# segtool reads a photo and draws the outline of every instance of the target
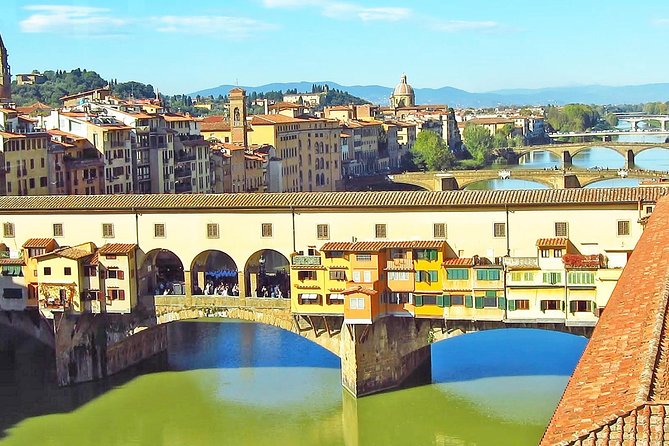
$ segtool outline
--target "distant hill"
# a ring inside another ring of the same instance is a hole
[[[635,104],[669,100],[669,83],[614,87],[597,85],[587,86],[546,88],[536,89],[516,89],[500,90],[482,93],[473,93],[451,87],[415,89],[417,104],[447,104],[454,107],[490,107],[500,105],[545,105],[550,104],[561,105],[569,103],[605,104]],[[254,87],[242,86],[248,92],[262,92],[295,89],[301,92],[311,91],[312,84],[325,84],[377,104],[387,105],[393,88],[376,85],[362,86],[358,85],[348,86],[329,81],[305,82],[275,83]],[[214,88],[199,91],[189,94],[193,96],[224,95],[235,85],[221,85]]]

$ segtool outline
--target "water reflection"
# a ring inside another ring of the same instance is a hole
[[[612,179],[597,181],[593,183],[588,184],[583,188],[616,188],[635,187],[639,186],[639,185],[642,180],[637,178],[615,178],[617,179]]]
[[[342,391],[338,357],[294,335],[273,327],[233,321],[224,323],[181,322],[169,324],[169,363],[162,370],[113,383],[109,380],[87,387],[97,389],[92,397],[79,399],[84,385],[50,391],[52,383],[36,382],[18,373],[3,376],[2,389],[22,388],[50,394],[49,399],[77,403],[63,404],[54,410],[25,412],[4,427],[6,437],[0,440],[0,445],[89,445],[104,446],[137,445],[198,445],[223,444],[246,445],[268,444],[361,446],[421,444],[516,445],[537,444],[586,340],[560,333],[525,330],[500,330],[464,336],[433,344],[432,351],[434,384],[376,395],[357,400]],[[28,398],[20,391],[3,393],[2,418]],[[44,358],[25,351],[16,361],[32,368]],[[0,361],[8,357],[6,351],[0,351]],[[38,409],[46,401],[36,400]]]
[[[496,179],[479,181],[468,185],[463,189],[468,190],[488,190],[492,189],[499,190],[511,190],[534,189],[548,189],[549,187],[540,183],[531,181],[509,178],[507,179]]]

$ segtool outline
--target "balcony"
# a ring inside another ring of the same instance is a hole
[[[188,161],[192,161],[196,159],[196,154],[194,153],[187,152],[183,151],[179,151],[177,154],[176,159],[177,162]]]
[[[191,169],[179,168],[175,168],[174,173],[176,178],[191,178],[192,174],[192,170]]]
[[[146,126],[136,126],[136,132],[139,133],[145,134],[150,132],[150,128],[147,124]]]
[[[298,255],[297,256],[293,256],[292,261],[292,266],[321,266],[321,256]]]
[[[503,262],[504,266],[510,269],[539,269],[539,265],[538,258],[534,257],[504,257]]]
[[[386,270],[391,271],[413,271],[414,269],[413,263],[412,259],[402,258],[397,258],[399,259],[388,260],[386,266]]]
[[[175,192],[178,193],[190,193],[192,192],[192,188],[190,182],[186,183],[176,183],[175,186]]]

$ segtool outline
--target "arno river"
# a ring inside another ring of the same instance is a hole
[[[169,353],[135,370],[100,382],[59,389],[54,387],[53,352],[30,340],[4,341],[0,346],[0,445],[82,446],[235,445],[535,445],[539,440],[586,342],[585,338],[554,332],[521,329],[499,330],[466,335],[435,343],[432,348],[433,384],[354,399],[341,389],[339,358],[294,334],[273,327],[237,321],[173,322],[169,327]]]
[[[606,148],[606,143],[602,143],[602,147],[595,147],[583,150],[573,157],[572,162],[573,168],[580,169],[597,168],[618,170],[625,166],[625,162],[622,156],[613,150]],[[522,157],[517,166],[493,166],[492,169],[544,169],[561,168],[561,158],[549,152],[538,151]],[[635,159],[635,168],[647,170],[669,171],[669,150],[659,148],[642,151]],[[475,183],[466,189],[542,189],[548,187],[541,184],[529,181],[513,179],[513,172],[511,178],[506,180],[492,180]],[[663,143],[668,135],[625,135],[620,137],[619,142],[636,142]],[[594,183],[585,187],[633,187],[639,184],[639,179],[613,179]]]

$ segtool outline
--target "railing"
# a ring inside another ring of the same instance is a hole
[[[539,263],[537,257],[503,257],[503,264],[508,268],[530,268],[539,269]]]
[[[413,270],[414,268],[412,259],[399,258],[399,259],[388,260],[386,268],[388,270]]]
[[[292,261],[293,266],[321,266],[321,256],[296,255],[298,256],[293,256]]]
[[[174,170],[175,177],[182,178],[186,177],[190,178],[192,175],[192,171],[193,170],[189,169],[178,168]]]
[[[175,189],[176,193],[181,193],[190,192],[192,191],[192,187],[190,183],[184,183],[186,184],[179,183],[175,185]]]

